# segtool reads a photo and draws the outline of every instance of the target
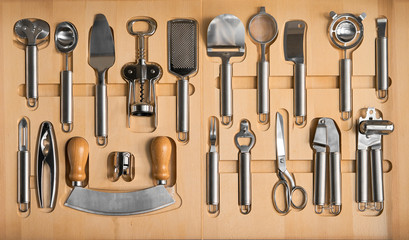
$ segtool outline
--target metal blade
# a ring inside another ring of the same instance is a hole
[[[26,118],[23,117],[20,121],[18,127],[19,137],[18,150],[21,151],[28,151],[28,124]]]
[[[176,202],[174,200],[164,186],[159,185],[154,187],[138,191],[130,192],[122,192],[118,193],[114,192],[107,192],[95,191],[79,187],[74,188],[64,205],[77,210],[95,214],[117,216],[132,215],[145,213],[157,210],[168,206]]]
[[[295,63],[304,63],[304,36],[306,25],[304,21],[297,20],[295,21],[290,21],[286,22],[285,26],[284,35],[284,53],[286,61],[292,61]]]
[[[240,19],[233,15],[229,14],[223,14],[218,16],[212,20],[208,27],[207,34],[207,48],[238,48],[243,51],[245,46],[245,30],[244,26],[240,20]]]
[[[281,114],[277,112],[276,117],[276,151],[277,157],[284,157],[285,159],[286,154],[285,149],[284,132],[283,119]]]
[[[91,29],[89,47],[89,65],[98,71],[102,71],[107,69],[111,67],[114,63],[115,59],[115,49],[113,37],[111,29],[107,21],[106,17],[102,14],[96,14],[93,25]]]
[[[377,32],[377,36],[378,38],[382,38],[387,37],[387,18],[380,18],[376,19]]]

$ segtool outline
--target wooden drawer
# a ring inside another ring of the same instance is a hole
[[[404,150],[409,141],[408,112],[403,111],[409,99],[409,89],[407,60],[409,33],[409,1],[398,0],[326,1],[322,0],[296,1],[193,0],[89,1],[48,0],[40,1],[6,0],[0,3],[1,20],[0,57],[1,87],[0,112],[0,187],[0,237],[6,239],[24,238],[61,239],[71,238],[120,239],[274,238],[359,238],[409,238],[409,208],[404,204],[409,195],[409,178],[406,172],[409,166]],[[246,27],[251,16],[258,12],[260,6],[266,6],[266,11],[277,19],[279,31],[277,39],[270,48],[270,126],[262,126],[257,122],[256,77],[257,47],[246,32],[246,56],[233,64],[233,102],[234,121],[231,127],[219,126],[219,141],[221,184],[221,198],[220,213],[214,217],[207,212],[206,197],[206,153],[209,147],[208,130],[211,115],[219,118],[219,59],[208,57],[206,53],[206,33],[209,22],[219,14],[228,13],[238,16]],[[77,211],[63,206],[72,188],[67,184],[65,147],[68,140],[75,136],[83,136],[90,143],[89,170],[89,188],[124,191],[137,190],[152,186],[149,143],[156,136],[168,136],[174,140],[174,153],[171,182],[176,204],[161,211],[143,215],[120,217],[101,216]],[[150,16],[158,22],[157,32],[149,39],[149,60],[158,63],[163,68],[163,75],[158,84],[158,129],[147,133],[143,128],[129,130],[126,125],[126,84],[119,72],[124,64],[135,60],[135,39],[126,31],[126,21],[135,16]],[[383,139],[385,199],[385,210],[378,216],[366,216],[358,212],[355,200],[355,173],[356,123],[362,108],[376,107],[385,118],[394,122],[396,131]],[[199,24],[199,72],[191,78],[190,115],[190,140],[188,144],[177,142],[176,123],[176,77],[167,71],[167,21],[176,18],[195,18]],[[331,117],[337,122],[341,136],[342,180],[342,211],[338,216],[328,217],[315,214],[312,206],[313,184],[313,154],[311,143],[316,118]],[[96,13],[103,13],[114,31],[116,58],[114,66],[108,71],[109,131],[109,145],[104,148],[96,146],[94,134],[94,93],[95,73],[88,63],[88,34]],[[338,77],[338,62],[342,54],[331,45],[327,33],[331,12],[360,14],[366,12],[364,41],[353,53],[353,118],[342,122],[338,109],[339,90]],[[39,125],[46,120],[51,121],[55,127],[59,156],[59,188],[57,206],[52,213],[42,212],[37,205],[34,176],[35,148]],[[51,28],[49,45],[39,50],[39,108],[33,111],[26,108],[24,94],[24,50],[14,42],[13,25],[18,19],[35,17],[47,21]],[[288,168],[294,175],[298,184],[307,190],[309,200],[305,209],[283,216],[275,212],[272,201],[272,188],[277,181],[275,155],[275,114],[278,110],[283,114],[287,140]],[[293,99],[292,64],[284,60],[283,35],[285,21],[301,19],[307,23],[306,48],[307,82],[307,124],[301,128],[293,123]],[[74,52],[74,130],[68,134],[61,131],[60,118],[59,73],[62,69],[62,55],[56,50],[53,38],[56,25],[63,21],[71,21],[79,32],[79,42]],[[247,118],[256,137],[256,144],[252,150],[253,206],[250,215],[241,215],[238,205],[237,157],[238,151],[234,144],[234,136],[239,130],[239,121]],[[26,218],[20,216],[17,207],[17,166],[16,155],[18,139],[17,124],[24,115],[30,119],[31,173],[31,214]],[[392,81],[389,99],[384,103],[375,96],[375,44],[376,32],[375,19],[383,15],[388,18],[389,38],[389,74]],[[129,151],[135,155],[136,175],[133,181],[110,182],[106,176],[106,160],[111,151]]]

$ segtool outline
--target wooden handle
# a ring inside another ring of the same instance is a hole
[[[85,167],[88,159],[89,147],[88,142],[84,138],[80,137],[74,137],[69,140],[67,147],[67,152],[70,165],[70,169],[69,178],[73,183],[73,185],[78,186],[82,186],[82,183],[85,181],[86,177]]]
[[[151,146],[151,151],[153,167],[153,177],[157,180],[159,184],[166,184],[166,180],[168,180],[170,176],[169,166],[170,158],[171,160],[172,145],[170,140],[166,137],[160,136],[161,137],[157,137],[152,141]]]

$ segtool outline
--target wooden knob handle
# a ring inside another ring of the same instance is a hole
[[[169,165],[171,157],[172,148],[172,144],[170,140],[166,137],[160,136],[161,137],[157,137],[152,141],[151,146],[151,152],[153,167],[153,177],[157,180],[159,184],[166,184],[166,180],[168,180],[170,176]]]
[[[74,137],[69,140],[67,147],[67,153],[70,165],[69,179],[73,182],[73,186],[82,186],[83,182],[86,180],[86,176],[85,167],[87,163],[89,152],[89,147],[88,143],[84,138],[80,137]]]

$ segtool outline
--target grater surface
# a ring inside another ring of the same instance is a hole
[[[185,19],[177,19],[168,22],[168,66],[170,72],[183,78],[197,71],[197,22],[193,20]]]

